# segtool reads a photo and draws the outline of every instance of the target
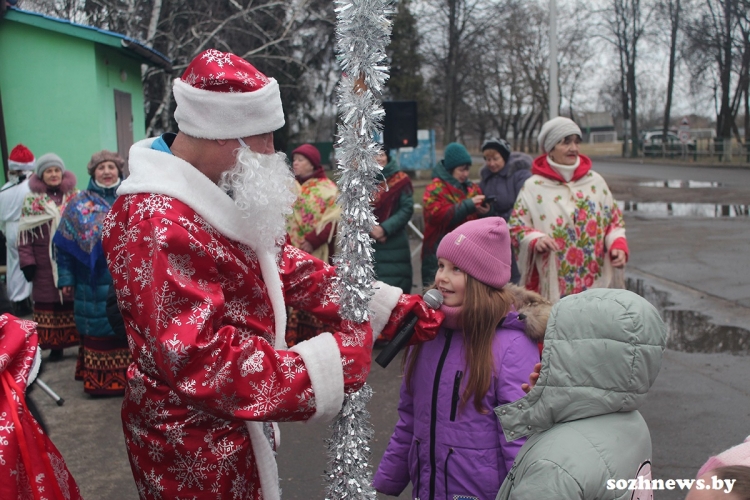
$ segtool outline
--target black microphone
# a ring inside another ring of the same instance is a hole
[[[394,337],[382,350],[375,360],[381,367],[386,368],[397,354],[409,341],[413,335],[415,326],[419,318],[413,313],[409,313],[408,320],[398,333]],[[436,289],[430,289],[424,294],[423,299],[426,304],[432,309],[439,309],[443,302],[443,295]]]

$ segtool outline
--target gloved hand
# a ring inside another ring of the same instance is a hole
[[[344,319],[342,323],[342,331],[335,332],[333,336],[337,343],[340,351],[342,360],[345,392],[350,393],[359,390],[364,383],[369,373],[372,359],[372,330],[369,323],[358,324]]]
[[[381,339],[391,340],[394,336],[404,325],[412,312],[418,319],[414,329],[414,333],[407,345],[413,345],[434,339],[437,335],[441,324],[445,316],[439,309],[435,310],[430,308],[425,302],[422,297],[418,295],[402,294],[395,308],[391,311],[391,315],[380,336]]]
[[[417,300],[411,312],[417,316],[418,320],[414,329],[414,334],[407,345],[415,345],[419,343],[435,339],[437,336],[441,325],[446,315],[439,309],[433,309],[429,307],[421,297],[416,295]]]
[[[21,270],[27,282],[33,282],[36,273],[37,267],[35,264],[33,264],[22,267]]]

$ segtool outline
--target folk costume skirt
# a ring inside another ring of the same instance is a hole
[[[35,302],[33,309],[33,321],[37,323],[37,330],[39,338],[39,345],[41,349],[51,349],[58,350],[74,346],[79,345],[80,341],[80,337],[76,325],[74,315],[74,302],[72,300],[61,303],[57,302],[50,303]]]
[[[126,338],[115,336],[98,337],[82,335],[75,374],[76,380],[82,380],[84,384],[84,393],[100,396],[107,395],[124,395],[126,383],[126,375],[128,367],[132,360]]]

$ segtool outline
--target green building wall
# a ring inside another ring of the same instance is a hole
[[[88,181],[87,164],[92,154],[102,149],[117,150],[114,89],[131,94],[133,137],[135,142],[145,137],[143,97],[139,61],[128,57],[114,49],[88,40],[7,20],[0,21],[0,87],[7,140],[9,149],[20,142],[28,146],[37,158],[46,152],[54,152],[62,158],[67,168],[77,175],[79,188],[86,188]]]

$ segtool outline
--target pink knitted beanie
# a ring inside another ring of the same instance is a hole
[[[500,289],[509,282],[511,274],[511,250],[509,230],[504,219],[500,217],[489,217],[467,222],[446,235],[439,244],[436,254],[438,258],[443,258],[448,260],[471,276],[475,279],[493,288]]]
[[[700,469],[696,477],[699,477],[705,473],[721,467],[738,465],[750,467],[750,436],[748,436],[743,443],[724,451],[718,455],[710,457],[706,463]]]

